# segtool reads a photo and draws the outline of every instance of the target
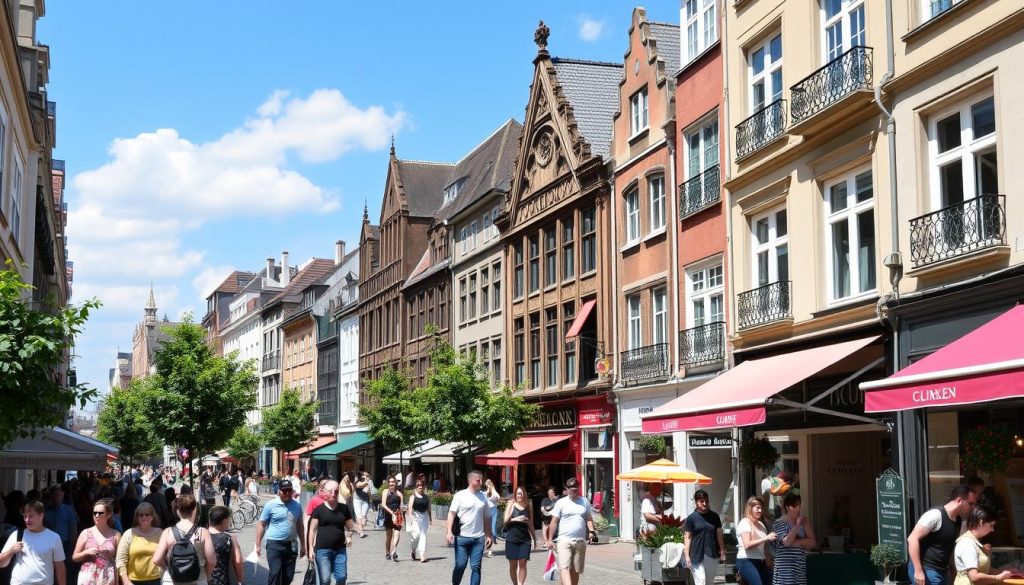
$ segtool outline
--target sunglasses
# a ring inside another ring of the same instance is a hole
[[[107,512],[103,511],[93,511],[93,516],[101,516],[105,514]]]

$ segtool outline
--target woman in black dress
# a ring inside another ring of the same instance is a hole
[[[514,501],[507,504],[504,515],[505,545],[505,553],[509,563],[509,573],[512,585],[525,585],[527,572],[527,565],[530,558],[531,548],[536,548],[536,541],[531,506],[523,487],[517,487],[514,493]]]
[[[217,561],[208,581],[208,585],[236,585],[244,580],[244,569],[242,563],[242,557],[238,543],[228,532],[231,521],[231,510],[224,506],[214,506],[210,511],[209,516],[210,526],[209,530],[214,551]]]
[[[557,492],[554,486],[548,488],[547,493],[547,497],[542,500],[540,509],[542,514],[542,531],[545,543],[551,540],[549,533],[551,519],[552,517],[550,513],[558,499]]]
[[[398,555],[396,551],[399,543],[402,529],[404,522],[402,493],[398,490],[396,478],[392,477],[388,479],[388,488],[383,497],[381,505],[386,513],[384,526],[386,530],[386,538],[385,542],[386,558],[398,562]]]

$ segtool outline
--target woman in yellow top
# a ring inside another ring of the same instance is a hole
[[[116,559],[116,566],[124,585],[159,585],[164,570],[154,564],[153,559],[162,533],[159,520],[152,505],[142,501],[134,511],[132,527],[123,534],[118,547]]]
[[[1009,571],[1003,571],[997,574],[991,573],[991,561],[979,540],[993,532],[996,519],[995,514],[989,509],[983,506],[978,506],[971,510],[967,520],[967,529],[957,540],[954,552],[954,562],[956,570],[954,585],[985,585],[999,583],[1014,575]]]

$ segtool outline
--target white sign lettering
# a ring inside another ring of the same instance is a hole
[[[950,387],[945,387],[922,390],[917,390],[912,393],[912,400],[917,403],[922,403],[936,401],[945,401],[957,398],[957,390],[955,386]]]
[[[737,422],[737,415],[718,415],[715,420],[716,424],[721,425],[735,425]]]

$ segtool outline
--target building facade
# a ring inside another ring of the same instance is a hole
[[[237,271],[233,271],[217,288],[206,297],[207,305],[207,310],[201,322],[202,326],[207,330],[207,343],[216,355],[223,356],[227,353],[224,348],[221,332],[231,317],[230,303],[257,275],[253,273]]]

